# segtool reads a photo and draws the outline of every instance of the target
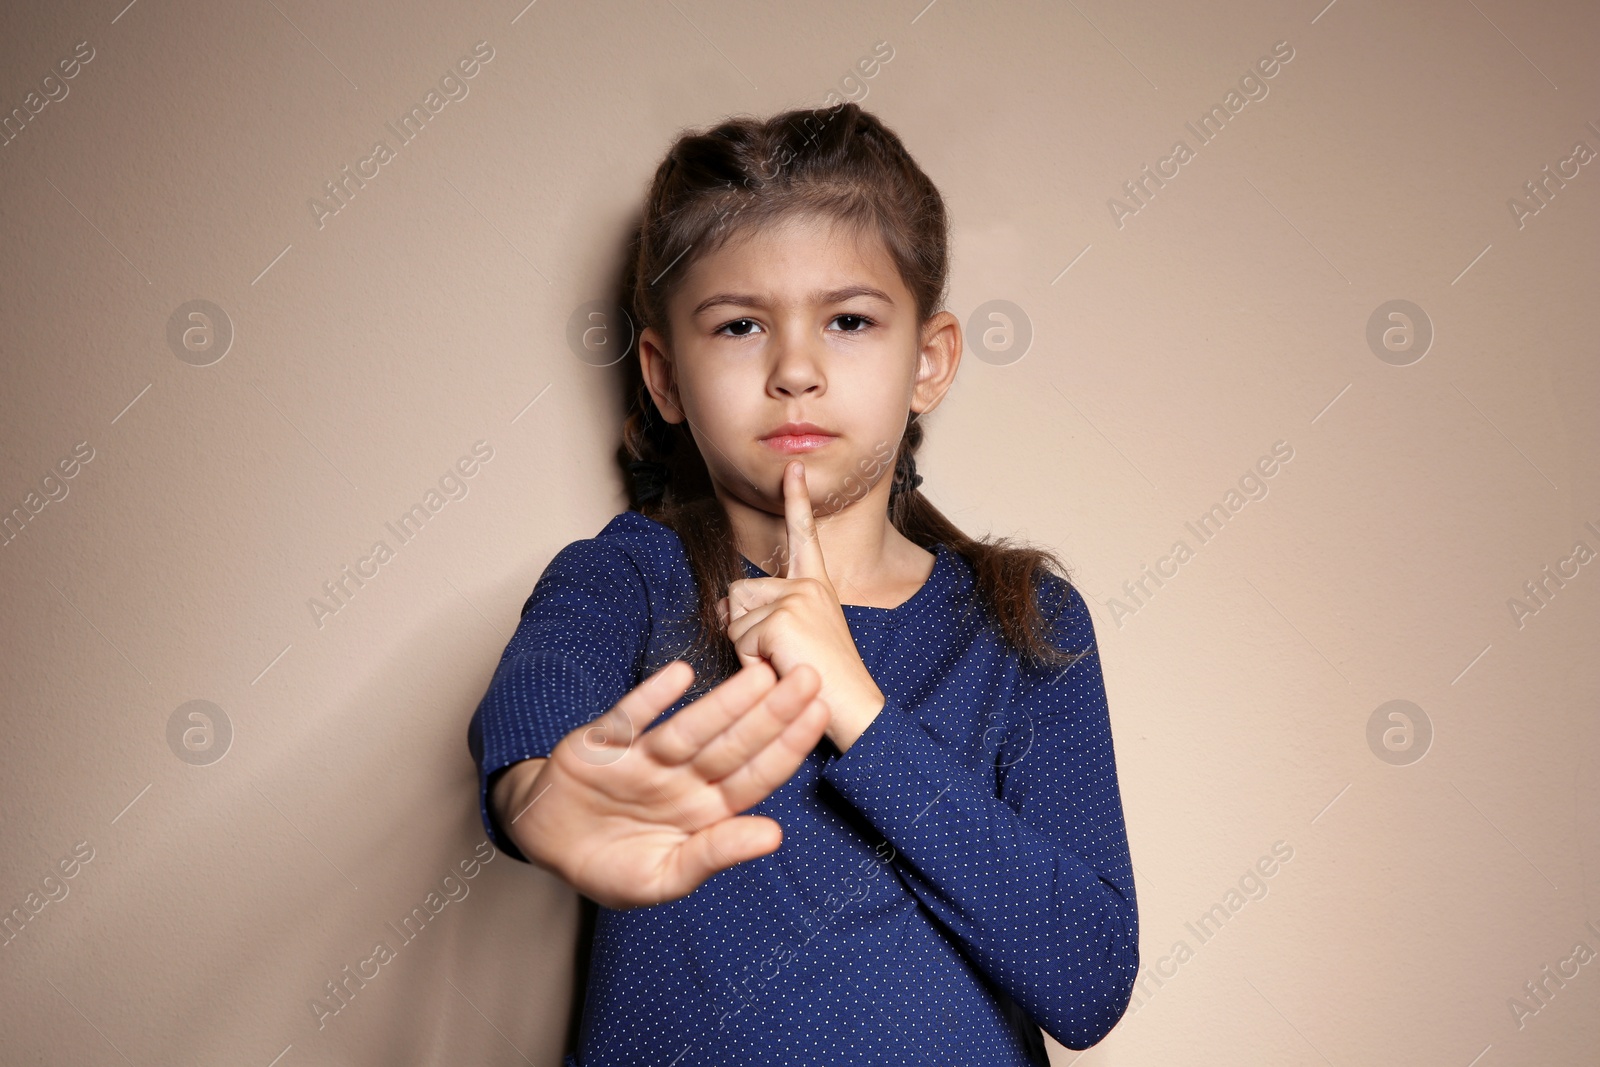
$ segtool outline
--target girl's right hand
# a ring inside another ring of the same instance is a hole
[[[829,708],[818,698],[822,679],[814,667],[802,664],[780,681],[765,660],[748,665],[651,731],[645,728],[683,695],[695,675],[688,663],[676,659],[642,682],[607,712],[565,736],[548,759],[524,761],[506,776],[540,763],[535,775],[522,775],[503,796],[501,825],[529,860],[556,873],[586,897],[617,910],[681,899],[716,872],[775,851],[783,841],[781,825],[767,816],[738,814],[764,799],[788,780],[820,740],[829,722]]]

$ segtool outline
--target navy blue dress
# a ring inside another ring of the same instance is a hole
[[[1039,606],[1057,625],[1057,647],[1088,654],[1064,669],[1024,665],[987,619],[965,558],[939,544],[931,577],[899,607],[842,606],[857,648],[887,702],[872,724],[843,754],[825,737],[784,785],[750,810],[780,823],[784,842],[776,852],[720,872],[678,901],[620,911],[597,908],[577,1050],[567,1067],[694,1067],[730,1064],[1026,1064],[1043,1062],[1039,1027],[1071,1049],[1101,1041],[1125,1012],[1138,967],[1138,913],[1106,700],[1091,618],[1079,591],[1052,573],[1041,584]],[[672,529],[631,509],[613,518],[596,537],[567,544],[542,572],[468,730],[469,747],[480,773],[480,816],[491,839],[505,854],[527,861],[493,820],[487,803],[492,774],[518,760],[548,756],[564,735],[604,712],[640,681],[686,651],[694,636],[695,588],[681,541]],[[658,722],[704,693],[711,681],[701,678]],[[748,577],[765,574],[746,558]]]

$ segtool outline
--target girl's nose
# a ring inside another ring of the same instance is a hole
[[[773,363],[770,382],[773,389],[785,395],[795,396],[820,391],[826,386],[820,350],[822,346],[820,339],[783,337],[776,339],[772,345]]]

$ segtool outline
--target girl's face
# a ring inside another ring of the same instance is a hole
[[[947,311],[919,324],[913,295],[905,286],[880,238],[870,231],[859,238],[832,219],[806,215],[745,231],[690,265],[669,307],[674,343],[668,357],[664,338],[652,328],[641,333],[640,356],[645,381],[666,421],[687,423],[719,493],[763,511],[783,513],[782,471],[793,458],[803,460],[814,510],[819,516],[871,497],[886,505],[895,453],[911,413],[934,409],[952,383],[961,352],[959,321]],[[773,436],[791,423],[811,423],[825,434],[821,439],[777,440]]]

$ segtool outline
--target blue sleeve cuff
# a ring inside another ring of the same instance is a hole
[[[611,705],[597,706],[601,701],[583,665],[554,651],[537,650],[511,655],[502,662],[468,728],[469,749],[478,768],[480,816],[486,832],[493,844],[512,858],[529,862],[493,817],[490,802],[491,781],[497,772],[525,759],[548,757],[567,733],[604,712]]]

